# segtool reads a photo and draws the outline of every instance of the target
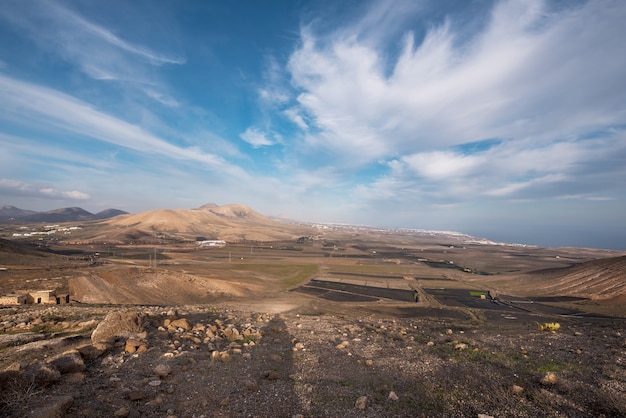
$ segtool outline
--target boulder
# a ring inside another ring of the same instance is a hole
[[[61,376],[61,372],[57,368],[52,365],[42,362],[38,361],[30,365],[25,372],[27,379],[40,387],[46,387],[59,381]]]
[[[99,343],[114,344],[115,340],[121,337],[135,337],[142,334],[145,334],[145,330],[142,324],[142,320],[136,311],[115,311],[108,314],[98,325],[91,335],[91,339],[93,343]]]
[[[85,365],[83,360],[80,354],[77,350],[71,350],[73,351],[66,352],[60,355],[49,360],[48,363],[56,369],[62,374],[77,373],[81,372],[85,370]]]

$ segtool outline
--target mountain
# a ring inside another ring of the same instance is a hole
[[[156,210],[133,214],[118,216],[105,221],[102,225],[101,232],[93,239],[115,242],[142,241],[153,239],[195,239],[200,236],[209,239],[219,239],[233,242],[245,240],[257,240],[261,241],[291,239],[300,235],[305,228],[278,222],[258,213],[246,206],[237,204],[220,206],[209,204],[197,209],[172,209]],[[310,232],[310,228],[305,229]]]
[[[128,212],[117,209],[111,208],[107,209],[99,212],[94,215],[94,219],[99,219],[97,220],[113,218],[114,216],[129,214]]]
[[[50,223],[57,223],[83,221],[99,220],[106,219],[123,214],[127,214],[127,212],[117,209],[107,209],[97,213],[93,214],[79,207],[62,208],[44,212],[38,212],[20,209],[13,206],[2,206],[0,209],[0,221],[15,223],[37,223],[41,222]]]
[[[0,221],[5,220],[9,220],[13,218],[18,218],[38,213],[34,211],[21,209],[10,205],[0,206]]]
[[[270,221],[270,219],[256,212],[250,208],[244,205],[238,204],[230,204],[228,205],[209,207],[207,209],[205,204],[202,208],[204,208],[212,213],[224,218],[233,219],[246,219],[250,220],[254,219],[259,220]]]
[[[58,209],[45,212],[42,212],[22,217],[18,220],[22,222],[33,223],[37,222],[58,223],[63,222],[82,221],[93,220],[94,215],[91,213],[79,207],[71,207]]]

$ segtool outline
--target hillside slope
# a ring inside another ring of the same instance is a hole
[[[521,291],[531,289],[534,294],[572,296],[599,299],[608,299],[626,297],[626,256],[602,259],[593,260],[570,266],[565,268],[540,270],[521,275],[515,276],[510,284]]]

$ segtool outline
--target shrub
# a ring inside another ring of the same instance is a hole
[[[560,328],[560,324],[555,322],[556,323],[550,323],[538,324],[538,326],[539,330],[544,331],[548,331],[555,332],[559,330]]]

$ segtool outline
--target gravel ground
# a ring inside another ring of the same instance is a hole
[[[488,322],[430,317],[395,317],[353,305],[305,303],[291,296],[245,304],[240,301],[209,306],[111,307],[96,306],[30,307],[0,310],[0,416],[153,417],[339,417],[502,416],[606,417],[626,415],[626,343],[623,320],[566,320],[556,332],[540,331],[533,321]],[[96,337],[118,312],[122,319],[100,342]],[[20,342],[15,335],[27,335]]]

